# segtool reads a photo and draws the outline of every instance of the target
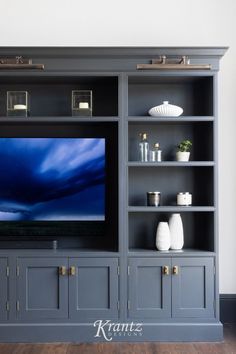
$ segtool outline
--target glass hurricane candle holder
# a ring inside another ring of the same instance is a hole
[[[7,116],[14,117],[25,117],[29,116],[30,111],[29,102],[29,95],[27,91],[7,91]]]
[[[72,93],[72,116],[91,117],[92,115],[92,90],[73,90]]]

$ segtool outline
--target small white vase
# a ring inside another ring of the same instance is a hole
[[[183,248],[184,242],[184,235],[182,219],[180,215],[180,214],[175,213],[173,214],[172,214],[169,220],[169,226],[171,243],[170,248],[173,250],[180,250]]]
[[[190,156],[190,152],[183,152],[180,151],[176,152],[176,157],[177,161],[189,161]]]
[[[180,116],[183,112],[183,109],[180,107],[175,105],[169,104],[169,102],[168,101],[164,101],[163,104],[156,106],[151,108],[148,113],[152,116],[155,117],[176,117]]]
[[[156,246],[159,251],[165,251],[169,250],[170,246],[170,233],[169,226],[167,222],[159,222],[156,233]]]

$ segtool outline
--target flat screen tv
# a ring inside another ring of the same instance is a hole
[[[59,248],[109,249],[117,251],[118,243],[118,131],[116,122],[76,122],[72,121],[64,122],[56,122],[42,119],[38,122],[32,119],[26,122],[12,122],[1,124],[0,135],[0,248],[9,247],[23,247],[29,243],[40,246],[57,239]]]
[[[11,221],[23,222],[42,221],[46,222],[53,221],[105,221],[105,193],[106,163],[105,138],[46,138],[17,137],[13,138],[0,138],[0,221],[12,222]]]

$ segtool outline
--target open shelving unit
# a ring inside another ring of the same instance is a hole
[[[127,114],[126,118],[128,129],[127,137],[128,159],[126,163],[128,188],[127,207],[129,251],[135,252],[141,249],[146,254],[152,256],[155,251],[157,257],[162,257],[163,253],[156,250],[155,242],[156,230],[159,221],[167,221],[172,213],[180,213],[183,221],[185,240],[183,251],[186,254],[194,251],[195,255],[199,253],[216,251],[215,235],[216,229],[216,202],[214,185],[216,176],[216,163],[214,151],[215,137],[215,129],[214,74],[201,72],[181,73],[158,72],[160,73],[150,73],[130,74],[127,78]],[[155,142],[159,142],[162,152],[162,162],[140,162],[138,154],[139,133],[147,132],[150,149]],[[185,112],[179,117],[149,117],[148,110],[152,107],[163,102],[164,100],[182,107]],[[176,148],[180,141],[188,139],[193,143],[189,162],[177,162],[175,156]],[[192,193],[193,203],[191,207],[180,207],[176,205],[177,193],[187,191]],[[161,205],[157,207],[147,207],[146,196],[147,191],[161,191]],[[170,250],[168,254],[176,254]]]

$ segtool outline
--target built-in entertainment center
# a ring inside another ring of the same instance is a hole
[[[191,48],[145,47],[119,48],[1,47],[0,52],[0,297],[0,342],[107,341],[94,323],[99,320],[103,321],[105,333],[115,341],[219,341],[223,339],[223,330],[219,318],[218,262],[218,224],[217,123],[218,119],[217,100],[217,78],[220,60],[227,48],[219,47]],[[159,222],[167,222],[172,214],[181,214],[184,232],[184,247],[179,250],[158,251],[155,246],[156,232]],[[140,135],[147,135],[150,146],[162,147],[161,161],[140,161],[139,151]],[[161,105],[164,100],[184,108],[181,116],[152,116],[147,113],[152,107]],[[175,155],[176,145],[188,138],[192,144],[190,160],[186,162],[176,161]],[[108,323],[127,324],[133,323],[141,325],[142,331],[138,334],[129,330],[128,339],[123,330],[108,331]],[[191,192],[192,204],[187,206],[176,205],[176,195],[181,192]],[[161,202],[158,206],[147,206],[147,192],[159,191]],[[18,92],[26,101],[13,104]],[[76,107],[76,98],[82,91],[83,97]]]

